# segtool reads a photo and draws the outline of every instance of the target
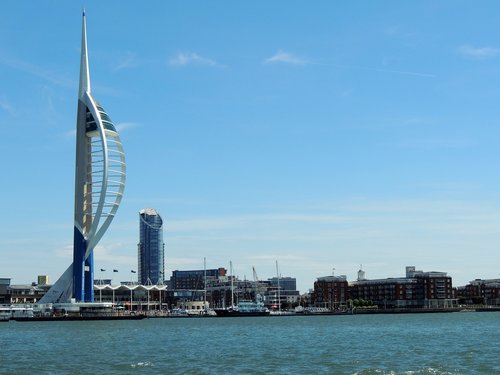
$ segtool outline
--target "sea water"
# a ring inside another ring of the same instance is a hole
[[[317,374],[500,374],[500,313],[489,312],[483,313],[448,313],[388,315],[311,316],[244,317],[240,318],[160,318],[131,321],[24,322],[0,323],[0,374],[126,374],[130,373],[161,374]]]

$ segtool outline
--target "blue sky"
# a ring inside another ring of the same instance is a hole
[[[157,209],[165,220],[166,270],[202,268],[204,256],[208,267],[228,266],[232,259],[237,276],[251,278],[253,265],[261,279],[275,276],[275,260],[279,261],[282,276],[296,276],[301,292],[313,287],[315,278],[336,272],[354,280],[361,263],[369,279],[403,275],[405,266],[448,272],[458,286],[476,278],[498,278],[500,259],[500,180],[498,170],[500,158],[500,2],[426,1],[343,2],[259,1],[248,2],[154,1],[141,4],[119,1],[86,1],[92,92],[119,127],[127,158],[127,183],[124,199],[113,223],[95,251],[96,268],[120,270],[115,280],[130,280],[130,269],[137,268],[138,210],[149,206]],[[73,215],[75,131],[81,33],[81,3],[59,1],[3,2],[0,22],[0,154],[2,162],[2,212],[0,219],[0,277],[11,277],[13,283],[30,282],[47,273],[54,282],[71,261]]]

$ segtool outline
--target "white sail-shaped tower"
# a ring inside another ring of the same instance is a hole
[[[77,301],[93,302],[94,298],[93,287],[94,265],[93,258],[93,250],[108,228],[116,213],[121,201],[125,185],[126,172],[125,157],[119,135],[109,116],[103,108],[94,98],[91,92],[87,46],[85,11],[83,15],[80,77],[77,123],[76,144],[75,201],[73,262],[58,280],[40,301],[40,303],[49,303],[66,302],[73,298]]]

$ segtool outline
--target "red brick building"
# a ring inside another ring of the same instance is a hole
[[[332,309],[337,309],[345,307],[348,299],[348,283],[345,276],[327,276],[318,278],[314,285],[314,290],[311,301],[314,306]]]
[[[419,308],[423,307],[430,308],[444,308],[456,305],[456,301],[452,284],[452,278],[444,272],[429,272],[417,271],[412,265],[406,268],[406,277],[369,280],[357,278],[358,280],[349,284],[349,299],[361,299],[369,301],[381,308],[399,308],[412,307]]]
[[[362,300],[369,301],[374,305],[384,308],[418,307],[417,291],[418,287],[417,280],[413,279],[399,278],[386,278],[388,279],[361,280],[350,283],[349,288],[350,298],[353,300]]]
[[[475,279],[477,280],[472,281],[467,285],[463,287],[458,288],[457,293],[459,298],[463,303],[470,304],[479,304],[496,305],[500,305],[500,279],[488,279],[484,280],[480,279]]]

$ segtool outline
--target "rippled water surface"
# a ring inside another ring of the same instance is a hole
[[[424,314],[349,316],[299,316],[287,317],[150,319],[139,321],[40,322],[23,323],[19,322],[0,323],[0,374],[116,374],[131,373],[172,374],[218,374],[222,373],[263,374],[313,373],[346,374],[500,374],[500,313],[448,313],[444,314]]]

